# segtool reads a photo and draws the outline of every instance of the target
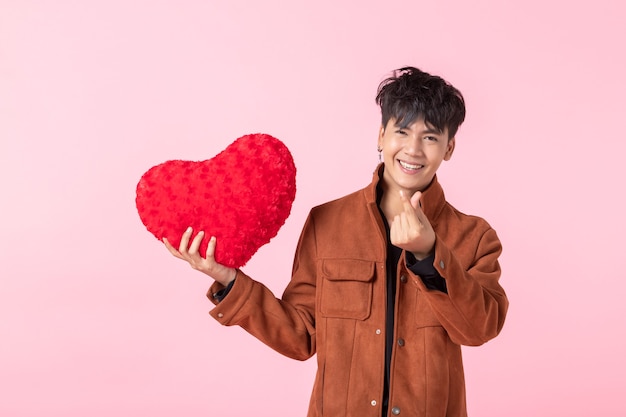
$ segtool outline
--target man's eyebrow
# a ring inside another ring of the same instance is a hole
[[[435,126],[429,123],[425,123],[425,124],[427,128],[425,131],[425,133],[443,134],[444,132],[444,130],[436,128]]]
[[[430,123],[426,122],[425,124],[426,126],[426,130],[422,133],[431,134],[437,134],[439,135],[444,134],[444,130],[436,128],[435,126]],[[394,123],[394,127],[397,129],[404,130],[412,130],[409,126],[411,125],[406,125],[402,124]]]

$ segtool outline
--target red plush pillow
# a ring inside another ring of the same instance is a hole
[[[139,215],[146,228],[160,241],[164,237],[177,248],[180,244],[181,236],[188,226],[194,227],[194,234],[204,230],[205,235],[199,252],[205,257],[209,236],[217,236],[215,259],[221,264],[236,268],[244,266],[258,249],[276,235],[290,213],[296,190],[295,176],[296,170],[292,157],[287,147],[279,140],[269,135],[260,133],[247,135],[236,140],[220,153],[211,159],[199,162],[176,160],[168,161],[151,168],[141,177],[136,190],[136,204]]]

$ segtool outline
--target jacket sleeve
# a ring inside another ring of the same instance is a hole
[[[446,283],[448,294],[434,290],[429,290],[420,278],[414,281],[426,295],[432,309],[452,340],[458,344],[476,346],[484,343],[498,335],[503,326],[508,306],[508,300],[504,291],[498,282],[501,274],[498,258],[502,250],[500,242],[494,230],[488,227],[480,238],[476,246],[466,250],[475,250],[472,264],[465,268],[454,250],[450,248],[440,239],[436,239],[434,266]]]
[[[227,326],[238,325],[264,343],[278,352],[293,359],[306,360],[316,353],[315,322],[316,273],[315,238],[313,223],[310,216],[301,234],[294,260],[292,278],[281,299],[276,298],[267,287],[238,270],[234,284],[226,297],[220,303],[212,296],[224,286],[214,282],[206,296],[217,305],[210,313],[219,323]]]

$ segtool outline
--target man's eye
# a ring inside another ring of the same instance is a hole
[[[425,139],[429,141],[434,141],[434,142],[438,141],[438,138],[434,136],[426,136]]]
[[[406,132],[403,130],[397,130],[396,133],[402,135],[406,135]]]

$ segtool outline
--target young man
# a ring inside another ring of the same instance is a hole
[[[496,336],[502,328],[508,305],[505,293],[499,284],[500,270],[498,262],[501,245],[494,230],[481,218],[463,214],[447,203],[435,173],[443,160],[450,160],[455,146],[455,135],[466,114],[461,93],[439,77],[408,67],[396,71],[379,86],[377,100],[383,112],[377,147],[382,159],[368,187],[312,209],[304,226],[295,255],[292,278],[282,297],[278,299],[263,285],[242,272],[216,263],[213,257],[216,241],[211,238],[205,259],[197,253],[205,232],[200,232],[192,239],[191,228],[184,233],[179,250],[164,242],[170,252],[216,280],[207,294],[216,305],[210,314],[224,325],[238,325],[280,353],[301,361],[317,354],[318,368],[308,413],[308,417],[375,417],[395,415],[434,417],[467,416],[461,345],[479,345]]]

